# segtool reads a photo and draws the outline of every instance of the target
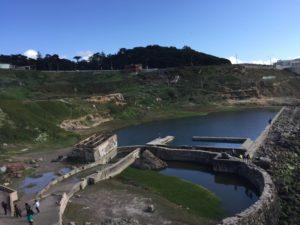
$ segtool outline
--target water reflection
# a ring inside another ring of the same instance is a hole
[[[48,173],[38,174],[34,175],[25,177],[21,185],[22,190],[27,194],[34,194],[38,192],[44,188],[48,183],[58,177],[58,175],[53,172],[46,172]],[[70,168],[63,168],[57,173],[62,174],[64,174],[70,171]]]
[[[226,212],[230,216],[240,212],[247,208],[255,202],[258,198],[258,193],[253,185],[247,180],[242,177],[233,174],[221,173],[217,173],[212,171],[211,167],[196,164],[186,163],[172,162],[168,162],[169,167],[160,172],[166,175],[175,176],[202,186],[215,193],[221,200],[221,206]]]
[[[160,136],[163,137],[169,135],[175,136],[175,139],[172,145],[195,145],[193,146],[201,145],[212,146],[233,147],[237,147],[240,145],[234,144],[215,143],[205,142],[196,142],[192,141],[192,136],[227,136],[248,137],[255,140],[267,124],[269,119],[274,117],[278,113],[267,109],[247,109],[249,110],[234,112],[224,112],[212,113],[206,116],[203,116],[177,119],[152,122],[134,126],[123,128],[117,131],[118,139],[118,145],[120,146],[140,144],[144,144]]]

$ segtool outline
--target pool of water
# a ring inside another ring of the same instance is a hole
[[[118,145],[121,146],[141,144],[144,144],[158,137],[164,137],[168,135],[175,136],[175,140],[170,144],[175,145],[191,145],[195,146],[199,145],[214,146],[233,147],[240,146],[235,144],[215,143],[192,141],[192,136],[228,136],[247,137],[254,139],[259,136],[259,135],[268,123],[269,119],[274,117],[278,113],[267,109],[252,109],[250,110],[246,110],[234,112],[224,112],[212,113],[204,116],[158,121],[123,128],[117,131],[118,139]]]
[[[53,172],[48,172],[46,173],[38,174],[30,176],[25,177],[25,178],[22,182],[20,188],[21,186],[22,191],[27,194],[34,194],[38,192],[44,188],[48,183],[58,177],[58,175]],[[70,170],[70,168],[62,168],[59,172],[63,174],[68,173]]]
[[[171,145],[190,145],[195,146],[199,145],[227,147],[236,147],[240,145],[235,144],[200,142],[192,142],[192,136],[227,136],[246,137],[255,140],[267,125],[269,120],[275,116],[277,112],[267,109],[259,108],[261,109],[255,109],[232,112],[224,112],[212,113],[206,116],[159,121],[152,122],[124,128],[117,131],[119,146],[144,144],[158,137],[163,137],[169,135],[175,136],[175,139]],[[221,200],[221,206],[227,213],[227,215],[233,215],[242,211],[254,203],[258,198],[258,194],[255,190],[255,187],[248,181],[242,177],[235,175],[223,173],[214,173],[211,168],[193,164],[185,163],[169,163],[169,167],[160,172],[164,174],[178,177],[203,186],[217,195]]]
[[[224,173],[217,173],[212,171],[210,167],[202,166],[196,164],[186,163],[172,162],[168,162],[169,167],[160,171],[161,173],[166,175],[178,177],[184,180],[186,180],[202,186],[213,192],[215,194],[221,199],[221,206],[225,211],[227,216],[230,216],[240,212],[247,208],[251,205],[258,199],[259,195],[254,186],[247,180],[242,177],[236,175]]]

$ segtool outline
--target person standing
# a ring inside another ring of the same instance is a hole
[[[36,198],[34,205],[34,206],[36,209],[37,213],[40,213],[40,208],[39,210],[40,204],[40,203]]]
[[[2,201],[1,205],[2,204],[3,211],[4,209],[4,214],[7,215],[8,205],[6,202]]]

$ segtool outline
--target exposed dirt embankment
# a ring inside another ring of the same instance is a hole
[[[270,173],[275,184],[280,198],[281,208],[279,223],[283,225],[289,224],[300,224],[300,219],[299,215],[300,209],[300,150],[300,106],[296,107],[286,107],[278,119],[273,125],[265,142],[260,148],[257,153],[257,155],[267,157],[271,159],[270,169],[267,171]]]
[[[59,127],[63,129],[68,131],[72,131],[85,130],[90,128],[95,127],[105,122],[111,121],[113,119],[110,117],[105,117],[97,114],[93,115],[94,114],[90,114],[76,119],[66,120],[62,121],[60,125],[59,123]]]

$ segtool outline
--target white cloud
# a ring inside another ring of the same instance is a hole
[[[38,52],[36,50],[30,49],[26,51],[22,54],[25,56],[29,58],[36,59],[37,59]]]
[[[83,60],[88,60],[90,56],[92,56],[94,53],[92,51],[86,50],[88,51],[80,51],[76,53],[76,56],[81,56]]]
[[[258,64],[269,65],[274,63],[278,61],[278,59],[274,57],[270,59],[262,60],[261,59],[257,60],[252,60],[248,61],[237,59],[237,61],[235,56],[231,56],[227,58],[231,61],[232,64],[250,63],[248,64]]]
[[[239,59],[234,56],[231,56],[227,58],[231,61],[232,64],[236,64],[245,63],[243,61]]]
[[[271,65],[274,63],[275,63],[279,60],[278,59],[274,57],[267,60],[254,60],[249,63],[256,64]]]

